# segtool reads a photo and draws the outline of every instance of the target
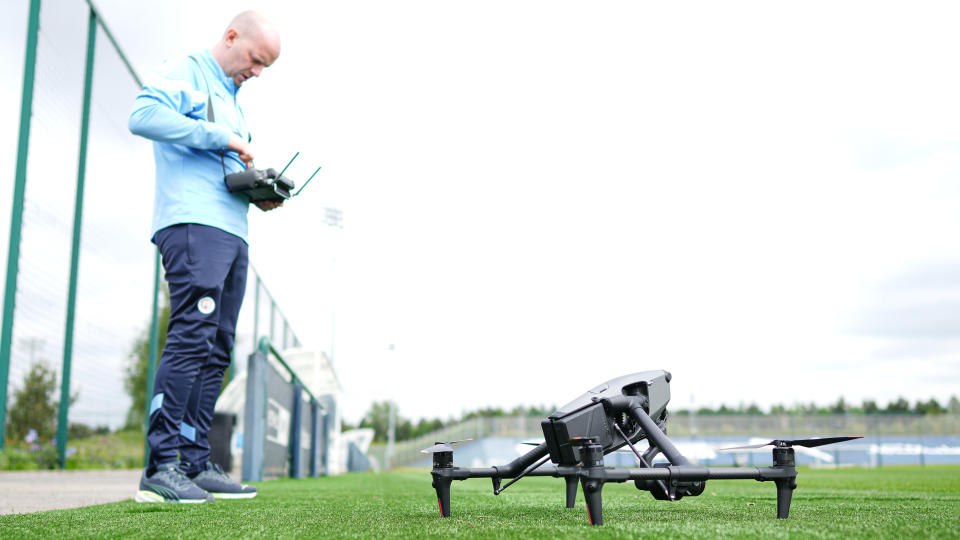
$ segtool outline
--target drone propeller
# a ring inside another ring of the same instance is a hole
[[[761,448],[767,446],[785,447],[800,446],[809,448],[847,441],[862,438],[862,436],[845,436],[841,437],[829,437],[805,439],[787,440],[776,440],[766,443],[719,449],[722,450],[728,450],[751,449]]]
[[[453,452],[453,446],[455,445],[474,440],[471,438],[461,440],[445,442],[439,441],[431,447],[421,450],[420,453],[427,454],[442,452]]]

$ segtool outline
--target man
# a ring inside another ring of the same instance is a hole
[[[254,157],[244,116],[236,100],[237,89],[248,79],[259,76],[280,54],[280,39],[275,27],[260,14],[249,11],[235,17],[215,47],[166,66],[160,76],[143,87],[134,104],[128,126],[133,133],[155,141],[156,181],[152,240],[160,249],[170,292],[171,310],[166,344],[156,373],[147,437],[151,452],[136,497],[137,502],[207,502],[217,498],[249,498],[257,495],[256,488],[237,484],[211,462],[207,437],[225,369],[229,364],[238,315],[245,290],[247,266],[247,196],[227,192],[223,177],[250,166]],[[255,205],[265,212],[283,203],[259,202]]]

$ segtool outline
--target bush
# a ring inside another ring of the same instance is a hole
[[[57,468],[58,464],[57,448],[53,445],[43,445],[33,444],[28,446],[7,447],[4,451],[0,452],[0,470],[49,470]]]
[[[130,430],[101,435],[94,435],[88,438],[76,441],[73,452],[67,459],[67,469],[123,469],[143,467],[144,437],[141,430]]]
[[[110,430],[108,426],[102,426],[92,427],[88,425],[80,423],[69,423],[68,440],[71,440],[87,438],[96,435],[105,435],[110,433]]]
[[[94,434],[89,437],[70,442],[66,452],[66,469],[122,469],[139,468],[143,466],[144,438],[140,430],[119,432],[110,434]],[[11,470],[38,470],[55,469],[59,467],[56,444],[33,444],[8,440],[6,449],[0,452],[0,471]]]

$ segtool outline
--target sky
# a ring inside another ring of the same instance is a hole
[[[497,1],[205,2],[100,0],[94,3],[141,75],[170,60],[213,45],[234,13],[249,6],[273,19],[283,39],[281,57],[260,78],[246,82],[238,95],[252,129],[258,166],[281,167],[295,151],[302,152],[290,175],[300,182],[319,165],[324,167],[304,193],[273,213],[250,212],[250,257],[306,346],[331,353],[344,390],[344,416],[356,422],[374,400],[394,399],[402,416],[447,418],[478,407],[565,403],[604,380],[635,371],[666,369],[674,374],[672,407],[847,401],[937,398],[942,404],[960,389],[960,130],[957,6],[950,2],[771,2]],[[344,229],[330,228],[322,218],[327,206],[343,210]],[[8,104],[19,96],[19,76],[5,77],[3,98]],[[5,39],[19,41],[6,61],[22,67],[22,29]],[[3,179],[12,190],[13,156],[6,143],[10,174]],[[121,91],[110,103],[125,108]],[[58,0],[72,10],[82,1]]]

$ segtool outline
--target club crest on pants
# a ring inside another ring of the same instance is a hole
[[[205,315],[209,315],[215,310],[216,304],[214,300],[208,296],[201,298],[198,302],[197,307],[200,312]]]

